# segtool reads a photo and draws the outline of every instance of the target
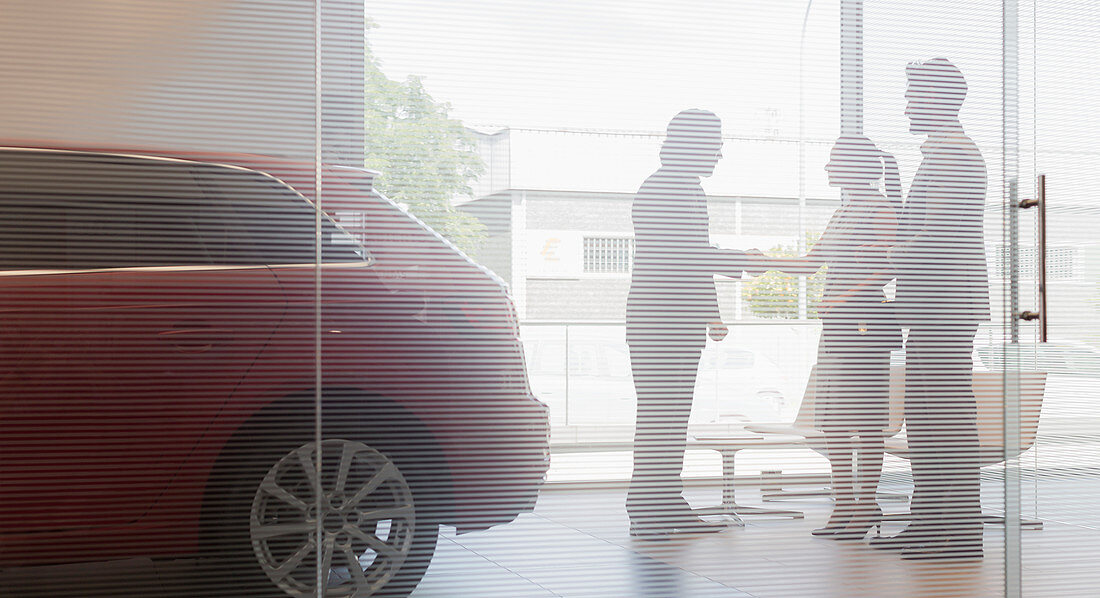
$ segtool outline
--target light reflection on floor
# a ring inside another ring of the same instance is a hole
[[[1004,595],[1005,573],[1002,528],[987,525],[985,537],[986,557],[980,562],[922,563],[901,560],[897,554],[872,549],[864,542],[838,542],[812,537],[808,531],[821,524],[831,508],[827,499],[811,498],[783,501],[783,506],[805,511],[804,520],[749,518],[747,526],[710,535],[659,542],[643,542],[628,536],[623,488],[578,488],[545,490],[534,513],[521,516],[516,522],[484,532],[457,536],[445,527],[434,562],[412,598],[533,598],[552,597],[575,598],[786,598],[979,597]],[[1080,498],[1100,494],[1100,475],[1063,474],[1025,481],[1025,513],[1034,511],[1034,500],[1043,507],[1036,513],[1048,521],[1043,531],[1023,531],[1023,596],[1083,596],[1082,589],[1100,587],[1100,569],[1095,564],[1096,549],[1100,547],[1100,512]],[[109,596],[119,598],[158,596],[237,598],[236,594],[191,561],[133,561],[85,566],[83,571],[50,568],[0,573],[0,595],[5,598]],[[688,496],[697,507],[718,502],[718,487],[689,488]],[[1003,491],[998,480],[988,479],[983,490],[987,509],[996,509]],[[739,488],[739,501],[759,505],[759,491]],[[888,511],[904,508],[904,503],[884,502]],[[891,489],[906,492],[904,483]],[[896,523],[886,533],[900,529]]]

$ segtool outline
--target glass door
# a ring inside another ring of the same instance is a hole
[[[912,578],[919,592],[933,592],[978,571],[966,557],[981,557],[981,575],[962,582],[988,586],[972,593],[1011,594],[1013,572],[1019,571],[1016,470],[1019,434],[1018,413],[1019,380],[998,356],[1016,329],[1015,284],[1002,255],[1015,255],[1010,230],[1015,211],[1007,210],[1018,168],[1015,56],[1018,52],[1013,10],[998,3],[909,3],[863,2],[862,69],[863,132],[897,160],[900,188],[899,233],[891,254],[896,274],[894,304],[905,335],[904,347],[893,356],[900,363],[905,424],[901,433],[886,440],[888,454],[880,490],[908,494],[906,525],[895,537],[915,540],[902,543],[902,559],[941,558],[948,566]],[[884,503],[888,521],[894,505]]]
[[[1097,242],[1100,210],[1093,199],[1093,174],[1100,165],[1097,148],[1100,125],[1088,115],[1100,91],[1094,78],[1080,76],[1080,58],[1093,50],[1100,17],[1092,4],[1039,1],[1019,3],[1019,200],[1041,198],[1045,205],[1019,211],[1017,268],[1019,281],[1019,309],[1040,312],[1044,319],[1020,323],[1017,344],[1012,345],[1019,371],[1021,407],[1020,439],[1023,446],[1034,445],[1019,461],[1020,508],[1025,526],[1020,532],[1022,596],[1088,594],[1100,579],[1096,570],[1074,556],[1058,563],[1047,547],[1056,544],[1068,555],[1087,553],[1099,521],[1090,504],[1089,486],[1095,483],[1096,466],[1091,448],[1100,427],[1096,406],[1097,382],[1100,377],[1100,330],[1097,325],[1100,246]],[[1028,426],[1028,375],[1043,381],[1041,413],[1036,427]],[[1043,520],[1041,535],[1027,530],[1028,519]]]

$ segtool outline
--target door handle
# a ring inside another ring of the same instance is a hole
[[[1037,178],[1037,185],[1038,189],[1037,198],[1021,200],[1018,205],[1022,209],[1037,208],[1038,228],[1038,295],[1039,305],[1037,311],[1022,311],[1018,316],[1020,320],[1031,321],[1038,320],[1040,342],[1047,342],[1047,323],[1048,319],[1047,298],[1046,267],[1046,174],[1040,174]]]

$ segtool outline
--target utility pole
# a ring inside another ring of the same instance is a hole
[[[864,106],[863,93],[863,0],[840,0],[840,75],[841,101],[840,110],[842,135],[862,135]]]

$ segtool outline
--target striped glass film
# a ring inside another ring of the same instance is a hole
[[[1087,70],[1100,26],[1094,3],[1069,1],[707,0],[465,0],[0,0],[0,406],[0,598],[722,597],[741,598],[1088,596],[1095,593],[1097,384],[1100,379],[1100,214],[1089,192],[1098,164],[1097,85]]]

